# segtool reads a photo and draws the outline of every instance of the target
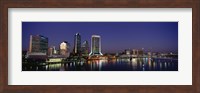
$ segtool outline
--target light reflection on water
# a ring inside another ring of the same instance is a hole
[[[176,59],[162,59],[144,58],[134,58],[130,59],[122,59],[104,60],[92,60],[85,62],[80,62],[62,63],[58,63],[45,65],[29,66],[23,66],[23,71],[29,71],[29,70],[33,71],[37,70],[35,71],[178,71],[178,60]]]

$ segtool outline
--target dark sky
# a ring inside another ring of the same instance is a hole
[[[29,41],[30,35],[42,35],[49,38],[49,46],[54,46],[58,49],[59,45],[62,41],[66,41],[70,43],[71,47],[70,49],[72,52],[73,48],[73,42],[75,33],[79,32],[81,35],[82,43],[84,40],[88,40],[90,45],[90,43],[91,35],[96,34],[101,36],[102,44],[102,51],[103,53],[108,52],[121,52],[126,49],[140,49],[144,48],[145,51],[149,51],[151,48],[151,51],[156,52],[178,52],[178,22],[22,22],[22,45],[23,49],[28,49],[29,45]]]

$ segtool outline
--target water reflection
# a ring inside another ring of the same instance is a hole
[[[178,71],[178,60],[176,59],[167,59],[149,58],[125,58],[121,59],[103,60],[92,60],[77,62],[59,63],[52,63],[36,65],[23,64],[23,71]]]

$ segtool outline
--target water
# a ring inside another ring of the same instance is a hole
[[[61,63],[42,64],[34,64],[36,65],[30,64],[23,64],[22,70],[25,71],[178,71],[178,60],[176,59],[167,59],[149,58],[134,58],[130,59],[126,58],[128,59],[123,59],[105,60],[92,60],[84,62],[79,62]]]

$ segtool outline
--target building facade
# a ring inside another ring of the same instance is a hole
[[[31,35],[30,38],[29,52],[32,53],[46,53],[47,55],[48,49],[48,38],[40,35]]]
[[[94,55],[103,55],[101,52],[101,37],[98,35],[92,35],[91,40],[91,51],[89,55],[91,56]]]
[[[74,54],[80,54],[81,52],[81,35],[78,33],[76,33],[74,37],[74,52],[73,50]]]
[[[88,56],[89,54],[89,45],[88,41],[84,41],[82,45],[82,55],[84,56]]]
[[[60,46],[60,55],[63,55],[63,57],[69,57],[70,52],[69,49],[69,43],[65,41],[61,43]]]

